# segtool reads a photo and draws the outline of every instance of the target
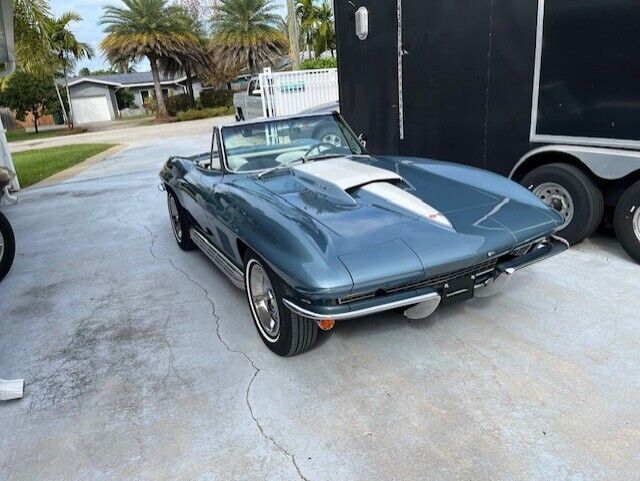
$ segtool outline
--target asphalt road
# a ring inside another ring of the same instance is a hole
[[[15,226],[18,245],[15,267],[0,286],[0,378],[27,378],[25,398],[0,404],[0,480],[319,480],[455,479],[530,480],[633,480],[640,474],[640,270],[611,238],[597,237],[549,261],[524,271],[503,294],[439,310],[429,320],[409,322],[395,313],[341,323],[310,352],[294,358],[280,359],[265,348],[252,325],[245,299],[199,252],[180,252],[170,232],[164,194],[157,190],[157,172],[168,153],[194,153],[207,147],[208,137],[164,139],[131,147],[61,184],[23,191],[18,205],[2,208]]]

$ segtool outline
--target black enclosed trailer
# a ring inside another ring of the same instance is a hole
[[[640,0],[335,0],[341,112],[357,132],[366,134],[372,152],[427,157],[467,164],[488,169],[518,180],[564,214],[568,221],[561,234],[576,244],[595,230],[606,214],[612,219],[618,236],[626,250],[640,262]]]

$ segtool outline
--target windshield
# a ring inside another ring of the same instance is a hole
[[[332,115],[319,115],[278,121],[274,120],[222,128],[222,138],[225,150],[228,169],[234,172],[244,172],[264,170],[291,164],[308,159],[349,155],[359,155],[364,153],[363,148],[347,126]]]

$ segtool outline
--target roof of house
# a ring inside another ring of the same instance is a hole
[[[146,72],[138,72],[119,74],[114,74],[76,77],[68,82],[69,86],[75,85],[84,82],[89,82],[120,87],[145,86],[153,84],[153,79],[151,71]],[[183,82],[186,76],[166,76],[160,72],[160,80],[162,84]]]

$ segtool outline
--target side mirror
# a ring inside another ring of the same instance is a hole
[[[260,88],[255,88],[251,93],[252,96],[261,96],[262,93]]]
[[[363,146],[366,147],[367,141],[367,137],[365,133],[361,133],[358,137],[358,139]]]

